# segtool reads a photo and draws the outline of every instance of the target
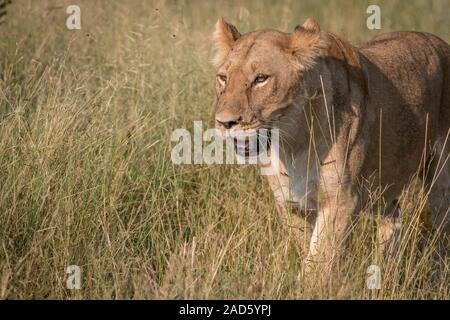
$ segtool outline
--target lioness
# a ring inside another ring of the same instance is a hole
[[[281,213],[286,216],[288,206],[297,207],[299,215],[288,223],[295,228],[307,220],[312,229],[306,261],[307,268],[322,262],[328,266],[340,256],[342,244],[352,220],[366,204],[368,196],[367,188],[373,186],[381,189],[386,204],[394,205],[404,187],[419,169],[426,169],[426,182],[429,189],[429,203],[434,215],[434,223],[449,233],[450,177],[449,142],[450,112],[450,45],[432,34],[416,32],[395,32],[382,35],[360,46],[355,46],[334,34],[321,31],[318,23],[310,19],[289,34],[269,29],[242,34],[234,27],[221,18],[216,25],[214,35],[216,50],[213,62],[217,70],[215,83],[217,98],[215,116],[216,128],[222,131],[267,128],[280,128],[282,142],[279,157],[282,166],[278,173],[268,177]],[[396,210],[387,210],[380,224],[380,238],[387,243],[399,227]]]

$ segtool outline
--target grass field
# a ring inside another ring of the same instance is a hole
[[[418,30],[432,32],[450,42],[450,1],[375,1],[382,9],[382,30],[367,30],[366,25],[368,1],[161,1],[34,1],[16,0],[10,5],[0,32],[0,299],[120,299],[211,298],[286,299],[299,298],[402,299],[450,299],[449,258],[437,257],[437,241],[424,226],[422,215],[426,206],[418,182],[411,185],[401,198],[405,226],[398,255],[381,264],[373,229],[374,214],[365,214],[356,227],[344,269],[335,283],[323,288],[304,286],[296,281],[302,258],[296,251],[290,230],[278,219],[272,195],[266,182],[255,167],[226,165],[172,165],[170,135],[175,128],[191,128],[194,120],[203,120],[204,125],[212,126],[214,94],[210,36],[217,18],[222,15],[244,32],[268,26],[289,32],[308,17],[316,17],[323,29],[332,31],[354,42],[364,41],[379,33],[395,30]],[[379,264],[382,271],[382,289],[374,291],[366,287],[366,269],[372,264]],[[65,7],[75,3],[81,7],[81,30],[67,30]],[[81,290],[66,289],[66,267],[77,264],[82,270]]]

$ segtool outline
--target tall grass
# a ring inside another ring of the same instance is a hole
[[[415,181],[402,196],[403,240],[396,256],[386,262],[381,260],[375,239],[376,216],[367,210],[355,227],[344,269],[336,283],[345,284],[328,288],[310,288],[297,281],[302,257],[296,250],[291,231],[278,218],[269,186],[254,167],[192,165],[174,166],[170,160],[170,134],[177,127],[191,128],[195,119],[210,125],[214,99],[212,80],[214,72],[210,64],[210,35],[217,17],[224,16],[244,32],[270,26],[287,32],[310,16],[319,20],[323,29],[331,30],[353,41],[364,41],[378,33],[400,29],[430,31],[450,41],[449,1],[377,1],[382,9],[382,31],[371,31],[365,28],[367,1],[251,1],[246,2],[162,1],[76,1],[81,8],[82,30],[67,30],[65,8],[74,1],[17,1],[13,2],[0,31],[0,298],[110,299],[171,298],[261,298],[446,299],[450,298],[449,260],[436,255],[437,240],[421,227],[425,201]],[[382,270],[382,288],[372,292],[365,285],[367,266],[378,263]],[[68,291],[66,267],[77,264],[82,269],[82,289]]]

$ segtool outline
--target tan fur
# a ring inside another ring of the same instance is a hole
[[[427,181],[430,188],[430,203],[435,215],[435,221],[448,231],[450,196],[450,169],[448,132],[450,127],[450,46],[442,40],[430,34],[414,32],[396,32],[382,35],[358,47],[331,33],[321,31],[317,22],[309,19],[292,33],[285,33],[273,30],[264,30],[240,35],[236,28],[221,20],[217,23],[215,35],[218,51],[215,61],[219,76],[216,82],[217,102],[216,111],[217,127],[223,130],[225,122],[234,129],[259,128],[280,128],[282,139],[280,158],[282,165],[279,173],[268,177],[282,214],[286,217],[287,205],[296,207],[306,218],[301,221],[311,221],[310,216],[314,213],[309,251],[306,261],[308,271],[322,264],[330,267],[341,255],[343,242],[348,234],[351,221],[367,203],[367,189],[381,188],[386,203],[393,204],[425,158],[429,171]],[[385,242],[399,230],[399,220],[390,213],[381,224],[381,238]],[[270,75],[262,85],[255,85],[255,77],[259,74]]]
[[[223,18],[220,18],[216,24],[215,31],[213,34],[213,41],[216,47],[216,52],[215,56],[213,60],[213,64],[217,66],[223,61],[229,52],[233,44],[241,35],[234,26],[227,24]]]

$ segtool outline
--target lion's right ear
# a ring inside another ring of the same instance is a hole
[[[214,57],[212,61],[214,66],[217,68],[223,63],[233,44],[241,35],[235,26],[228,23],[221,17],[217,22],[215,26],[215,30],[213,34],[213,39],[216,51]]]

